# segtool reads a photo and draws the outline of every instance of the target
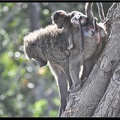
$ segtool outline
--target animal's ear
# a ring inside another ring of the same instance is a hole
[[[35,58],[35,59],[39,65],[39,67],[42,67],[47,65],[47,61],[43,59],[40,57],[39,58]]]
[[[52,15],[51,18],[53,21],[59,19],[57,18],[62,18],[62,19],[67,16],[67,13],[63,10],[59,10],[55,11]]]
[[[61,10],[60,13],[61,16],[66,16],[67,15],[66,12]]]
[[[61,18],[64,19],[67,15],[68,14],[64,11],[62,9],[59,13]]]

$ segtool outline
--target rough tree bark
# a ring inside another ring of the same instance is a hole
[[[61,116],[62,117],[119,117],[120,115],[120,3],[114,3],[108,11],[105,21],[106,27],[107,25],[108,36],[105,48],[104,49],[98,60],[94,66],[92,71],[88,78],[83,85],[83,87],[78,91],[69,95],[69,99],[68,99],[66,108],[64,112]]]

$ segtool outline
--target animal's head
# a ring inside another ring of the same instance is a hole
[[[35,59],[35,60],[39,65],[41,67],[45,66],[47,64],[47,60],[45,60],[40,56],[39,51],[40,48],[38,48],[37,43],[36,41],[31,40],[32,38],[28,35],[23,38],[24,42],[24,51],[26,55],[28,58],[29,59]]]

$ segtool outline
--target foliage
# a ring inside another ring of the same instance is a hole
[[[33,117],[38,117],[42,115],[43,114],[43,110],[44,112],[47,108],[46,109],[47,103],[46,99],[41,99],[43,100],[38,101],[33,104],[32,109]]]

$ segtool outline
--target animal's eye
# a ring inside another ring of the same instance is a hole
[[[74,19],[77,20],[76,16]]]

